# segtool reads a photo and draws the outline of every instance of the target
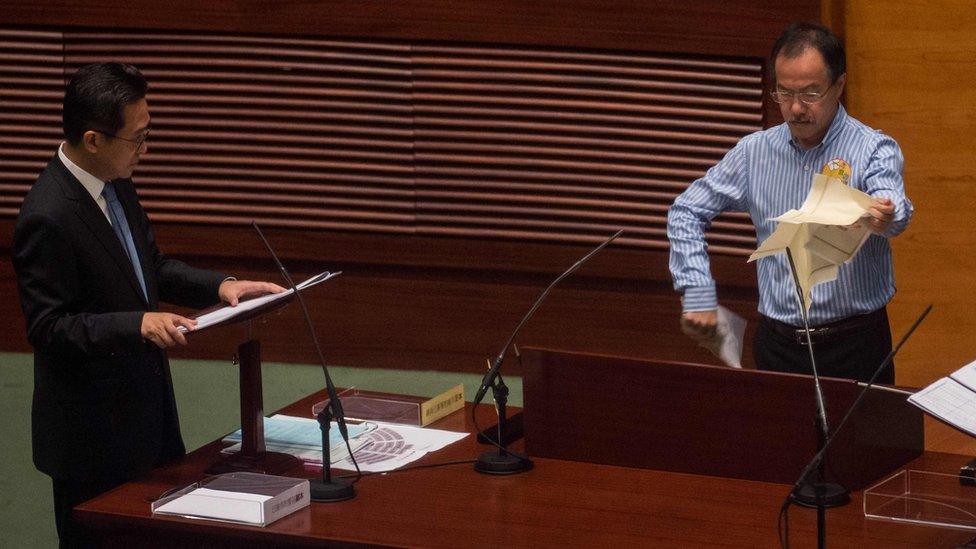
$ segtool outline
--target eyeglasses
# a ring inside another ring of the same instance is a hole
[[[823,92],[799,92],[791,90],[777,89],[771,92],[771,96],[774,102],[782,104],[793,102],[794,97],[799,99],[802,104],[811,105],[818,103],[823,100],[836,81]]]
[[[149,136],[151,128],[149,128],[137,139],[130,139],[119,136],[111,133],[98,130],[94,130],[102,134],[113,138],[122,140],[131,143],[135,145],[137,150],[142,148],[142,147]]]

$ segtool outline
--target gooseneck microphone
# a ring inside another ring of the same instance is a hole
[[[931,311],[933,305],[929,304],[888,354],[875,371],[867,383],[858,383],[862,389],[832,433],[811,460],[807,463],[790,492],[786,497],[781,507],[779,524],[781,529],[780,540],[781,546],[788,547],[788,522],[786,531],[782,533],[782,527],[789,505],[795,501],[794,497],[815,467],[822,467],[827,452],[852,415],[884,369],[890,364],[896,354]],[[818,514],[818,545],[822,547],[825,545],[825,535],[823,531],[823,518]]]
[[[817,368],[813,347],[806,304],[801,287],[791,250],[787,247],[786,252],[796,292],[796,295],[807,339],[807,344],[815,386],[815,393],[817,401],[817,408],[822,435],[826,439],[829,434],[828,421],[826,411],[826,406]]]
[[[501,475],[513,474],[529,470],[533,465],[527,457],[512,454],[506,449],[505,439],[506,413],[505,409],[508,393],[508,389],[499,373],[507,351],[512,345],[520,330],[535,312],[552,289],[562,280],[577,270],[593,256],[608,245],[623,233],[622,228],[578,260],[548,285],[540,294],[527,312],[522,318],[491,364],[480,385],[473,400],[472,413],[473,423],[477,426],[475,411],[478,405],[483,399],[488,389],[492,388],[498,414],[497,435],[496,441],[486,437],[488,441],[498,447],[498,451],[489,451],[481,454],[475,464],[475,470],[482,473]]]
[[[319,413],[317,417],[322,433],[323,456],[322,467],[322,479],[310,481],[311,500],[318,502],[336,502],[350,499],[355,496],[354,482],[339,478],[332,478],[331,469],[329,429],[334,418],[357,472],[357,480],[361,473],[350,446],[347,427],[341,403],[331,377],[308,311],[301,293],[256,222],[252,220],[252,225],[277,265],[281,273],[299,301],[304,320],[318,356],[325,380],[329,402]]]
[[[826,482],[826,460],[820,459],[816,481],[807,483],[805,478],[800,480],[788,496],[788,500],[807,507],[815,508],[817,512],[818,538],[818,547],[825,548],[826,538],[826,508],[846,505],[850,500],[849,491],[840,484]],[[823,449],[829,437],[829,432],[826,407],[815,358],[806,305],[791,250],[787,247],[786,252],[796,292],[796,296],[804,326],[814,381],[817,408],[818,448]]]
[[[577,270],[593,256],[625,232],[621,229],[577,261],[548,285],[537,298],[529,310],[523,317],[494,360],[490,369],[485,375],[473,401],[474,406],[479,404],[483,399],[488,389],[494,382],[507,351],[523,326],[539,307],[552,288],[565,278]]]

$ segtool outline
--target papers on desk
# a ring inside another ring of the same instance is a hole
[[[836,279],[840,265],[854,257],[871,233],[866,226],[852,226],[862,217],[866,216],[873,200],[869,195],[846,185],[841,180],[821,174],[815,174],[809,194],[799,210],[791,210],[773,219],[779,223],[773,233],[764,241],[749,258],[749,262],[771,255],[782,253],[789,247],[792,254],[807,308],[811,306],[810,291],[814,285]]]
[[[227,305],[218,308],[195,317],[197,321],[196,331],[227,321],[268,304],[285,299],[295,292],[290,288],[278,294],[270,294],[240,302],[234,307]],[[300,292],[341,274],[341,271],[333,272],[325,271],[295,285]],[[187,329],[181,326],[179,331],[186,333]]]
[[[428,453],[439,450],[466,437],[468,433],[456,432],[389,423],[377,423],[377,428],[366,435],[370,442],[354,452],[360,469],[364,472],[385,472],[398,469],[421,458]],[[333,464],[336,469],[355,470],[351,460],[347,458]]]
[[[419,459],[428,453],[439,450],[466,437],[467,433],[456,432],[379,422],[366,422],[359,424],[347,424],[350,437],[350,444],[361,470],[365,472],[385,472],[395,470]],[[322,465],[321,432],[316,419],[276,415],[264,419],[266,450],[294,455],[309,465]],[[332,467],[339,469],[356,470],[334,421],[330,430],[330,450]],[[224,453],[238,452],[240,448],[241,434],[240,429],[222,440],[237,443],[224,449]]]
[[[322,436],[319,424],[316,419],[279,415],[264,418],[264,431],[266,450],[294,455],[304,462],[317,465],[322,465]],[[354,453],[370,441],[365,435],[378,427],[374,423],[367,422],[359,424],[347,424],[350,445]],[[349,453],[339,431],[337,423],[333,421],[329,430],[330,464],[348,457]],[[224,438],[223,441],[237,443],[222,450],[225,454],[240,452],[241,430],[237,430]]]
[[[195,483],[152,503],[151,510],[154,515],[173,515],[188,518],[201,518],[221,521],[263,526],[309,505],[309,480],[253,473],[239,472],[220,475],[199,483]]]
[[[910,396],[908,401],[935,417],[971,435],[976,437],[976,360],[964,366],[947,377],[941,378],[923,389]]]

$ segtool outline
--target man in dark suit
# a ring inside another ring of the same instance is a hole
[[[157,309],[160,301],[201,309],[222,300],[234,306],[243,296],[282,291],[282,287],[266,282],[238,281],[213,271],[195,269],[160,252],[130,177],[146,148],[150,125],[145,80],[136,68],[119,63],[101,63],[83,67],[71,79],[65,93],[63,119],[65,141],[24,199],[14,234],[12,253],[29,340],[35,350],[35,381],[32,414],[33,459],[38,469],[52,477],[57,527],[62,546],[90,546],[94,542],[71,516],[72,507],[185,453],[165,348],[187,342],[179,327],[193,330],[196,321]]]

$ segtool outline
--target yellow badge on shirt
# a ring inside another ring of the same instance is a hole
[[[840,158],[835,158],[824,165],[821,173],[826,176],[836,178],[849,185],[852,172],[850,165],[844,160]]]

